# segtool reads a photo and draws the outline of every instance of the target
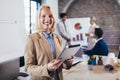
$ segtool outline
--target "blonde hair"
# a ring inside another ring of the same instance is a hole
[[[53,24],[50,30],[52,33],[55,29],[55,26],[54,28],[55,22],[55,17],[53,12],[50,6],[48,5],[42,5],[38,10],[38,12],[36,18],[36,30],[39,31],[45,31],[45,30],[41,25],[40,19],[41,13],[41,12],[44,8],[48,8],[52,14],[53,18]]]
[[[92,16],[91,19],[92,20],[96,21],[97,20],[95,16]]]

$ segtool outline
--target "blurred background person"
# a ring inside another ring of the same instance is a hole
[[[67,18],[67,14],[65,13],[60,13],[59,17],[60,15],[60,20],[57,24],[56,26],[57,28],[58,34],[60,34],[62,36],[63,40],[63,45],[64,43],[63,48],[65,45],[69,45],[68,46],[72,43],[70,43],[71,41],[70,40],[70,36],[69,27],[66,25],[68,24],[66,20]]]
[[[92,49],[94,44],[95,44],[95,39],[93,37],[95,29],[95,28],[99,28],[98,24],[97,26],[96,23],[96,18],[94,16],[90,18],[90,22],[91,26],[89,28],[88,33],[86,33],[86,35],[88,38],[87,42],[88,40],[88,49]]]
[[[108,54],[108,47],[106,43],[103,39],[102,37],[103,33],[103,30],[100,28],[95,28],[95,31],[93,36],[96,40],[95,44],[93,48],[89,50],[83,49],[84,53],[90,56],[95,55],[100,55],[107,56]]]

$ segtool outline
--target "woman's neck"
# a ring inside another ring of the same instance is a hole
[[[50,33],[50,30],[48,29],[47,28],[44,32],[48,34]]]
[[[48,31],[44,31],[45,33],[50,34],[52,32]]]

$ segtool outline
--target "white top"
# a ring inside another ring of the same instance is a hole
[[[64,49],[64,46],[67,46],[67,41],[66,40],[70,38],[69,28],[67,24],[68,24],[66,20],[65,22],[66,28],[66,30],[62,20],[60,20],[56,25],[56,33],[62,36],[63,40],[62,39],[63,45],[62,43]]]
[[[93,37],[93,34],[95,30],[95,28],[99,28],[99,26],[94,23],[95,24],[91,25],[88,31],[89,34],[90,32],[90,36]]]
[[[62,20],[60,20],[57,24],[56,28],[57,27],[58,34],[59,34],[67,38],[70,38],[69,28],[67,24],[68,24],[66,20],[64,23],[66,24],[64,25]],[[66,26],[66,30],[65,28]]]
[[[99,28],[99,26],[98,26],[94,23],[95,24],[91,25],[88,31],[88,34],[91,36],[88,36],[88,45],[89,49],[92,49],[95,43],[95,38],[93,38],[94,34],[95,28]]]

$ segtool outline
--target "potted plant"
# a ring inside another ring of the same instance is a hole
[[[102,56],[98,56],[98,65],[103,65],[103,63]]]
[[[92,70],[93,64],[92,66],[92,61],[91,57],[88,61],[88,69],[91,70]]]

